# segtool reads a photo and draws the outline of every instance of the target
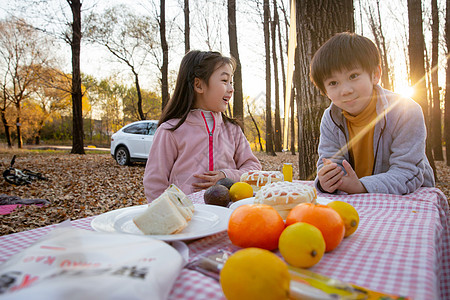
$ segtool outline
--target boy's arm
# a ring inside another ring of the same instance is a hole
[[[426,131],[423,114],[419,105],[412,101],[410,102],[402,102],[402,111],[397,113],[396,123],[392,131],[392,142],[389,150],[391,153],[388,161],[389,167],[387,172],[361,178],[360,180],[363,184],[369,193],[404,194],[410,193],[421,187],[424,181],[424,173],[428,163],[424,160],[425,156],[425,149]]]
[[[324,192],[332,193],[336,190],[337,186],[334,186],[332,181],[329,185],[325,184],[322,188],[321,179],[322,175],[329,172],[329,170],[323,169],[325,165],[324,162],[337,164],[337,168],[334,175],[338,174],[340,170],[344,170],[342,163],[343,160],[348,158],[344,156],[346,149],[341,149],[345,144],[341,145],[339,138],[340,133],[338,129],[331,119],[329,109],[327,109],[322,118],[320,128],[320,137],[318,149],[318,153],[319,157],[317,163],[317,175],[315,179],[315,186],[319,191]]]

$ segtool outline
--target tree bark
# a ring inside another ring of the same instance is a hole
[[[275,156],[273,145],[273,135],[271,109],[271,79],[270,56],[270,31],[269,27],[270,23],[270,7],[269,0],[263,0],[263,8],[264,22],[263,26],[264,32],[265,56],[266,78],[265,77],[266,83],[266,153],[270,155]]]
[[[299,178],[310,180],[314,179],[316,172],[316,164],[318,157],[317,150],[320,132],[320,123],[322,114],[329,103],[326,97],[320,94],[309,79],[309,67],[312,56],[323,43],[336,33],[346,31],[354,32],[353,0],[345,0],[341,1],[327,0],[322,1],[310,0],[296,0],[296,7],[297,37],[298,44],[295,59],[295,68],[299,71],[294,73],[295,86],[297,90],[296,94],[298,126],[298,152],[302,154],[299,157]]]
[[[17,145],[19,149],[23,148],[23,144],[21,130],[21,107],[20,102],[17,102],[16,105],[16,111],[17,115],[16,120],[16,125],[17,141]]]
[[[382,63],[382,80],[384,88],[391,90],[392,88],[391,80],[389,74],[389,67],[387,55],[386,43],[384,34],[382,30],[381,16],[380,9],[380,0],[377,0],[376,5],[377,3],[378,23],[378,29],[380,41],[380,48],[382,53],[381,57]]]
[[[76,154],[85,154],[84,149],[84,140],[82,110],[82,95],[81,82],[80,59],[81,37],[81,4],[80,0],[66,0],[71,7],[73,20],[72,27],[72,38],[71,42],[72,58],[72,98],[73,120],[72,136],[73,140],[71,153]]]
[[[446,11],[445,32],[446,52],[447,54],[446,58],[447,63],[446,76],[445,102],[444,113],[444,139],[446,146],[446,165],[450,167],[450,106],[450,55],[449,57],[450,51],[450,0],[446,0]]]
[[[137,72],[134,71],[134,69],[132,70],[135,77],[135,83],[138,99],[137,105],[138,111],[139,116],[140,120],[145,120],[146,118],[145,114],[144,114],[142,106],[143,104],[142,95],[139,82],[139,78]]]
[[[163,61],[161,69],[161,74],[162,78],[161,79],[162,101],[162,108],[163,110],[169,100],[168,83],[168,44],[166,38],[165,10],[165,0],[160,0],[160,31],[161,43],[163,55]]]
[[[422,13],[421,0],[407,0],[408,8],[409,32],[409,43],[408,48],[410,64],[410,74],[411,82],[414,87],[415,92],[412,98],[421,105],[425,118],[425,124],[429,127],[429,121],[427,93],[425,78],[426,74],[425,70],[424,49],[424,44],[423,26]],[[429,135],[427,135],[426,146],[426,154],[436,178],[436,171],[430,143]]]
[[[439,14],[437,0],[431,0],[432,12],[432,46],[431,61],[432,67],[431,74],[432,96],[432,102],[431,123],[432,145],[434,157],[436,160],[443,161],[442,141],[441,118],[440,98],[438,78],[438,68],[439,38]]]
[[[242,75],[241,66],[238,49],[237,33],[236,22],[236,0],[228,0],[228,25],[229,37],[230,53],[232,57],[236,60],[236,69],[234,73],[234,87],[233,110],[233,117],[239,120],[242,124],[244,123],[243,106],[243,98]]]
[[[281,31],[280,20],[277,7],[276,9],[275,7],[276,17],[277,15],[276,25],[278,29],[278,33],[279,53],[280,53],[279,57],[281,65],[282,83],[283,95],[282,99],[284,100],[286,97],[286,73],[284,63],[284,55],[282,39],[281,35]],[[286,110],[285,103],[283,100],[283,104],[284,110]],[[285,123],[288,120],[284,120]],[[285,33],[288,34],[288,32]]]
[[[6,117],[6,111],[2,109],[1,108],[0,113],[2,122],[4,127],[5,133],[5,135],[7,143],[8,148],[12,148],[12,143],[10,133],[10,127],[8,124]]]
[[[276,28],[278,21],[278,17],[276,5],[276,0],[273,0],[274,12],[274,17],[271,23],[271,28],[272,50],[272,55],[274,70],[274,76],[275,98],[275,122],[274,143],[274,147],[276,152],[282,152],[282,140],[281,136],[282,132],[281,130],[280,107],[279,87],[278,68],[278,60],[276,52]],[[279,54],[282,55],[282,53]]]
[[[291,137],[291,141],[290,145],[291,149],[291,153],[292,155],[296,155],[295,144],[295,105],[294,107],[295,101],[295,89],[292,89],[291,93],[290,106],[290,114],[291,112],[290,119],[290,123]]]
[[[1,118],[4,128],[5,132],[5,136],[8,148],[12,148],[12,143],[10,133],[10,126],[6,118],[6,110],[8,106],[6,90],[6,83],[5,86],[2,86],[2,101],[3,103],[1,108],[0,109],[0,114]]]
[[[189,19],[190,15],[189,6],[189,0],[184,0],[184,12],[185,30],[184,32],[185,36],[185,53],[188,53],[190,50],[190,23]]]
[[[248,113],[254,125],[257,132],[259,144],[260,146],[260,150],[262,153],[263,149],[263,146],[261,140],[261,136],[260,131],[258,125],[251,112],[249,104],[247,102],[247,107]]]

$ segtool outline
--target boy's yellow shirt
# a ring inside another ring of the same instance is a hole
[[[374,134],[375,120],[377,116],[376,107],[377,99],[375,91],[372,97],[372,99],[367,107],[357,116],[353,116],[343,110],[343,114],[346,119],[349,133],[349,141],[348,146],[350,153],[354,159],[354,169],[359,179],[360,178],[372,175],[374,162],[373,139]]]

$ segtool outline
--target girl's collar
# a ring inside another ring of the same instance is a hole
[[[205,113],[209,113],[207,114],[213,113],[214,115],[214,112],[205,110],[198,108],[194,108],[190,110],[193,111],[199,111]]]

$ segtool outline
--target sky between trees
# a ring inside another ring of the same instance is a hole
[[[240,57],[242,67],[244,96],[249,96],[254,99],[257,105],[263,107],[265,89],[264,42],[262,18],[262,5],[257,1],[239,1],[237,5],[237,26]],[[228,55],[227,3],[223,0],[212,1],[196,0],[190,3],[191,23],[191,49],[216,50]],[[395,0],[393,1],[381,1],[381,24],[387,43],[390,65],[395,75],[395,90],[401,93],[408,84],[407,73],[407,61],[408,25],[406,0]],[[90,44],[85,41],[82,45],[81,54],[81,71],[97,78],[106,78],[112,76],[132,85],[132,77],[127,67],[119,63],[105,50],[99,46]],[[170,0],[165,2],[168,25],[169,59],[170,82],[174,83],[179,63],[184,54],[183,33],[184,20],[181,0]],[[159,1],[145,0],[136,1],[118,0],[84,0],[82,18],[92,12],[101,13],[106,9],[122,4],[138,15],[143,15],[155,20],[158,13]],[[369,0],[354,0],[356,32],[373,39],[368,20],[368,8],[376,9],[374,2]],[[4,19],[12,15],[23,17],[32,24],[46,22],[38,16],[20,12],[18,8],[28,1],[0,0],[0,18]],[[154,62],[150,60],[142,66],[141,78],[144,89],[159,91],[158,71]],[[444,32],[445,2],[441,0],[437,2],[440,8],[440,38],[441,42],[439,86],[445,86],[445,59],[443,36]],[[429,1],[422,1],[425,39],[429,54],[431,52],[431,10]],[[61,69],[70,74],[70,49],[67,44],[61,44],[56,50],[62,61]],[[70,20],[70,14],[66,0],[53,0],[49,10],[62,17],[64,13]],[[288,12],[289,0],[278,1]],[[282,24],[282,34],[286,37],[285,26]],[[283,22],[284,17],[280,11],[280,17]]]

